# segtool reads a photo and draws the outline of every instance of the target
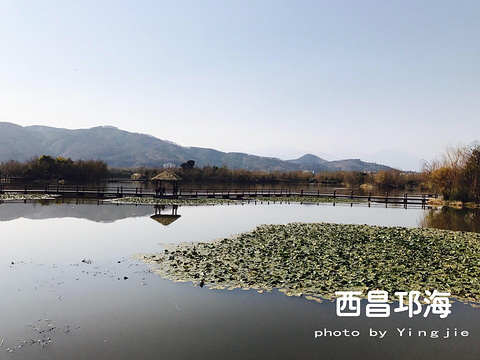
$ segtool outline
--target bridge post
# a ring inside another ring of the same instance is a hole
[[[333,193],[333,197],[335,200],[336,196],[336,190],[334,190]]]
[[[407,201],[408,193],[404,193],[404,201],[405,207],[407,205]]]
[[[385,195],[385,202],[387,205],[388,201],[388,192],[386,192]]]
[[[27,185],[25,185],[25,194],[27,194]]]
[[[351,199],[353,199],[353,191],[352,189],[350,196]]]
[[[302,188],[301,192],[301,196],[303,196],[303,192],[304,192]]]
[[[368,198],[368,202],[371,202],[371,192],[369,192]]]

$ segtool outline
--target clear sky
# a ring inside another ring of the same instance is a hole
[[[101,1],[46,1],[0,0],[0,120],[25,125],[43,125],[76,129],[110,124],[124,130],[149,134],[187,146],[197,146],[289,158],[308,152],[332,158],[359,158],[381,162],[410,154],[410,167],[414,168],[418,159],[431,159],[442,152],[446,146],[480,140],[480,1],[339,1],[245,1]]]

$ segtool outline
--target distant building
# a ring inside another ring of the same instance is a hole
[[[162,165],[164,166],[163,167],[164,169],[177,168],[177,165],[172,163],[166,163]]]

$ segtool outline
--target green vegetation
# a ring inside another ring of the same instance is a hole
[[[23,163],[11,160],[5,163],[0,163],[0,175],[7,177],[20,177],[29,180],[62,180],[81,183],[98,181],[107,178],[108,174],[108,169],[106,163],[102,161],[88,160],[80,160],[74,161],[70,158],[66,159],[61,157],[54,158],[48,155],[44,155],[39,158],[35,157],[30,160]]]
[[[171,205],[204,205],[227,204],[236,204],[247,201],[268,202],[297,203],[359,203],[365,201],[358,199],[351,199],[327,197],[309,197],[305,196],[275,197],[272,196],[268,197],[255,197],[249,198],[247,197],[242,200],[224,199],[214,198],[169,199],[146,197],[129,197],[114,199],[110,199],[111,202],[123,204],[148,204]]]
[[[285,197],[281,196],[277,197],[273,196],[267,196],[263,197],[249,198],[247,197],[244,199],[254,201],[273,202],[277,202],[300,203],[310,203],[314,204],[321,203],[359,203],[364,202],[367,200],[357,199],[338,198],[328,197],[306,196],[293,196]]]
[[[113,199],[109,200],[114,203],[125,204],[141,204],[164,205],[180,205],[189,206],[206,205],[229,204],[238,204],[240,201],[225,199],[206,198],[184,199],[167,199],[147,197],[127,197],[123,198]]]
[[[326,298],[331,298],[336,291],[360,290],[365,295],[368,290],[386,290],[393,297],[395,291],[429,290],[450,291],[453,296],[461,300],[480,301],[480,234],[428,229],[320,223],[311,224],[294,223],[283,225],[263,225],[250,232],[212,242],[166,246],[166,250],[161,254],[141,256],[145,261],[154,264],[154,270],[164,277],[178,281],[191,281],[197,284],[220,288],[237,287],[269,290],[277,288],[289,294]]]
[[[52,195],[34,194],[10,193],[6,194],[0,194],[0,201],[22,200],[50,200],[55,198]]]

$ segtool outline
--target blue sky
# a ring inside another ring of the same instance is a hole
[[[402,162],[404,168],[417,168],[419,159],[432,159],[450,145],[467,144],[480,138],[480,20],[480,2],[472,1],[133,1],[18,1],[0,1],[0,120],[20,124],[75,128],[111,125],[130,131],[146,133],[187,146],[198,146],[289,158],[308,152],[329,158],[358,158],[381,162]]]

